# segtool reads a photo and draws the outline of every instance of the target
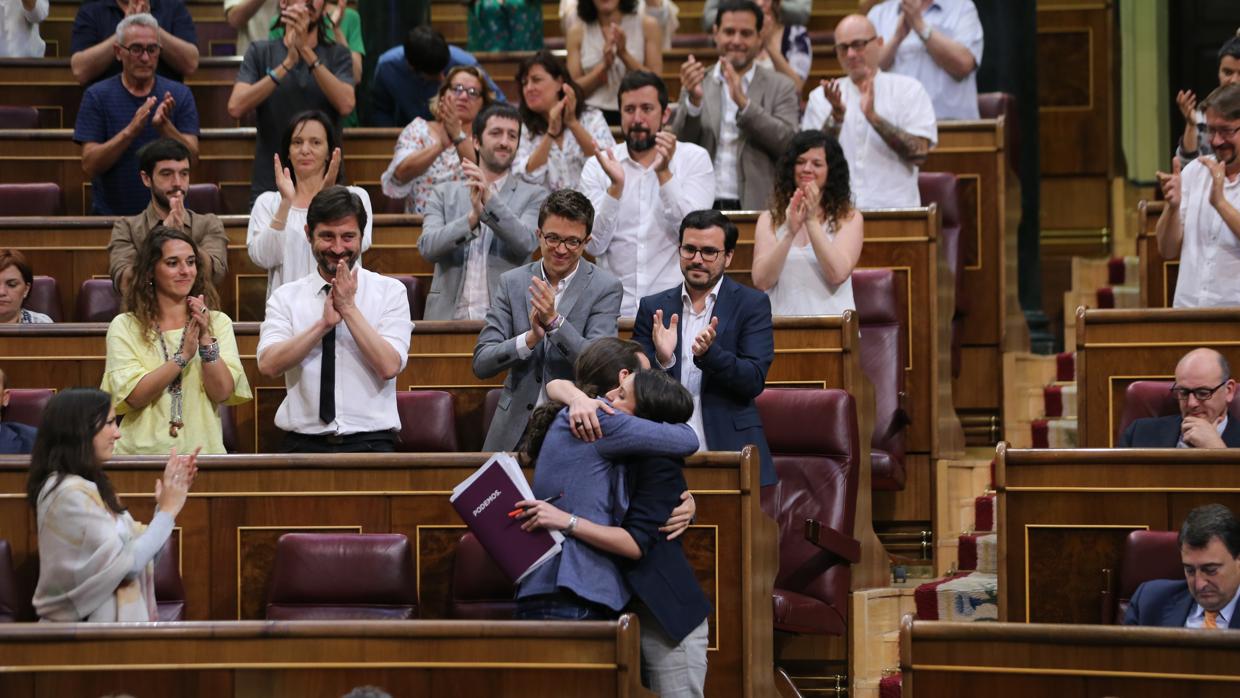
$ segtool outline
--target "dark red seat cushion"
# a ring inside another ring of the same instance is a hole
[[[1116,596],[1115,623],[1122,623],[1129,601],[1139,585],[1146,581],[1163,579],[1172,580],[1185,579],[1178,542],[1178,531],[1132,531],[1126,539],[1119,574],[1119,584]]]
[[[111,321],[120,311],[122,302],[120,294],[116,291],[110,279],[87,279],[82,284],[77,295],[76,302],[75,318],[77,322],[93,322],[106,323]]]
[[[49,276],[35,275],[28,295],[23,305],[24,308],[48,315],[53,322],[61,322],[63,318],[58,287],[56,280]]]
[[[38,428],[41,424],[43,411],[47,403],[56,392],[51,389],[9,389],[9,404],[4,410],[3,417],[5,421],[17,422]]]
[[[467,533],[460,538],[454,557],[449,606],[449,616],[456,619],[497,620],[512,619],[516,606],[514,599],[515,589],[513,583],[488,554],[472,533]]]
[[[444,391],[427,390],[397,391],[397,408],[401,423],[397,450],[403,452],[454,452],[459,450],[455,426],[455,403],[452,394]]]
[[[51,182],[40,182],[36,183],[18,183],[0,184],[0,216],[34,216],[49,217],[62,215],[62,191],[58,184]]]
[[[407,538],[400,534],[348,534],[290,533],[282,535],[277,543],[266,616],[271,620],[408,620],[416,617],[416,584],[411,550]]]

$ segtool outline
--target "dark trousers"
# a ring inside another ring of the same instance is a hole
[[[605,606],[591,602],[567,591],[531,596],[517,599],[517,609],[514,615],[515,620],[614,620],[619,615]]]
[[[310,435],[286,431],[281,451],[285,453],[388,453],[395,452],[396,434],[391,431],[379,431],[340,435]]]
[[[739,199],[716,199],[712,206],[713,209],[721,211],[735,211],[744,210],[741,206]]]

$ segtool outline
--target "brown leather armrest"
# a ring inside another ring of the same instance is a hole
[[[857,540],[834,529],[823,525],[818,520],[806,518],[805,523],[805,536],[807,541],[824,550],[848,561],[854,563],[859,561],[861,556],[860,544]]]

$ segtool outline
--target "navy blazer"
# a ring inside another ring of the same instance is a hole
[[[767,372],[774,358],[772,314],[769,297],[764,293],[742,285],[724,276],[714,308],[714,316],[718,318],[716,338],[707,352],[693,361],[702,370],[701,413],[707,449],[718,451],[738,451],[748,444],[755,444],[761,454],[761,486],[775,485],[777,478],[755,399],[764,389]],[[642,298],[634,322],[633,339],[641,344],[652,364],[658,365],[652,338],[654,311],[662,309],[665,324],[674,312],[683,318],[682,284],[665,291]],[[683,336],[678,338],[675,353],[676,362],[669,371],[677,380],[681,379],[681,350]]]
[[[1121,435],[1117,448],[1176,448],[1181,432],[1182,415],[1169,415],[1169,416],[1135,419]],[[1230,418],[1221,436],[1226,446],[1230,448],[1240,448],[1240,420]]]
[[[633,460],[627,464],[625,475],[630,495],[630,504],[621,525],[635,540],[644,555],[638,560],[620,559],[620,569],[633,594],[645,604],[671,641],[679,643],[711,613],[711,607],[682,548],[680,539],[669,541],[657,528],[666,522],[687,487],[682,471],[683,460],[659,456]]]
[[[1195,603],[1184,580],[1150,580],[1139,585],[1131,599],[1124,618],[1124,625],[1135,625],[1161,627],[1183,627]],[[1229,623],[1229,629],[1240,629],[1240,613],[1233,613]]]

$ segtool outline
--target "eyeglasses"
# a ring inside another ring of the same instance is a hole
[[[158,44],[145,45],[135,44],[121,47],[128,51],[133,58],[140,58],[144,52],[152,56],[157,56],[161,50],[161,46]]]
[[[1191,395],[1201,402],[1208,400],[1217,390],[1227,384],[1228,380],[1224,380],[1222,383],[1212,388],[1184,388],[1174,384],[1169,391],[1181,402],[1187,401],[1188,397]]]
[[[1225,139],[1232,139],[1240,130],[1240,126],[1236,127],[1213,127],[1207,126],[1205,130],[1206,139],[1210,139],[1217,135]]]
[[[699,248],[692,245],[682,245],[679,247],[680,257],[686,260],[691,260],[696,256],[700,254],[704,262],[712,262],[716,260],[721,252],[720,249],[711,247]]]
[[[576,251],[585,241],[584,239],[573,237],[564,238],[552,233],[541,235],[544,241],[549,245],[551,249],[555,249],[563,245],[569,251]]]
[[[860,39],[847,43],[838,43],[835,45],[836,51],[842,54],[846,54],[850,50],[860,52],[864,50],[869,44],[877,39],[877,36],[873,36],[867,39]]]
[[[450,88],[453,93],[458,97],[468,96],[471,99],[479,99],[482,95],[482,91],[477,88],[471,87],[467,87],[463,85],[455,85]]]

